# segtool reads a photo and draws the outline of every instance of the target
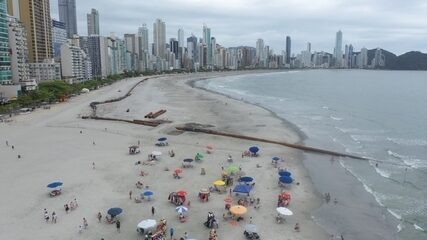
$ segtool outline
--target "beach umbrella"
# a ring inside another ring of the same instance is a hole
[[[240,193],[242,193],[249,194],[251,190],[251,186],[249,185],[243,184],[239,184],[241,185],[236,185],[234,189],[233,188],[233,192]]]
[[[143,196],[148,197],[150,197],[154,195],[154,192],[148,190],[144,192],[143,191]]]
[[[213,149],[213,145],[210,144],[206,146],[207,149],[212,150]]]
[[[231,204],[233,201],[234,200],[230,197],[228,197],[224,199],[224,202],[228,204]]]
[[[289,184],[293,182],[293,179],[289,176],[281,176],[279,179],[280,182],[282,183]]]
[[[245,231],[249,232],[250,233],[257,233],[257,226],[253,224],[246,224],[245,227]]]
[[[234,174],[238,172],[239,171],[239,167],[238,167],[235,165],[231,165],[227,167],[227,172],[231,173],[229,174]]]
[[[239,182],[243,182],[248,183],[253,181],[254,179],[252,177],[246,176],[242,176],[244,177],[240,177],[238,180]]]
[[[49,188],[56,188],[61,186],[64,184],[61,182],[53,182],[49,184],[46,186]]]
[[[183,162],[193,162],[193,159],[187,158],[188,159],[184,159]]]
[[[188,193],[184,190],[179,190],[181,191],[177,191],[176,194],[178,196],[182,197],[186,195]]]
[[[280,207],[276,208],[276,211],[280,214],[285,216],[289,216],[293,215],[293,212],[287,208],[283,207]]]
[[[168,140],[167,139],[166,137],[162,137],[157,140],[161,142]]]
[[[201,188],[199,192],[203,194],[207,194],[211,192],[207,189],[203,188],[202,189]]]
[[[114,217],[122,213],[124,211],[120,208],[111,208],[106,212],[113,217]]]
[[[256,154],[259,150],[259,148],[255,146],[253,146],[249,148],[249,151],[254,154]]]
[[[243,206],[239,205],[233,205],[235,206],[231,206],[229,210],[232,214],[237,215],[242,215],[246,213],[247,212],[247,208]]]
[[[156,156],[160,156],[163,154],[159,151],[154,151],[153,150],[152,155]]]
[[[284,170],[282,171],[281,171],[278,173],[280,177],[281,176],[282,178],[282,176],[286,176],[290,177],[291,176],[291,172]]]
[[[204,158],[203,154],[199,153],[197,153],[196,156],[197,158],[202,159]]]
[[[224,186],[225,184],[225,182],[221,180],[218,180],[212,183],[216,186]]]
[[[175,173],[178,174],[182,173],[184,171],[180,168],[176,168],[178,169],[175,169]]]
[[[285,199],[290,199],[291,197],[291,196],[288,192],[284,192],[280,194],[280,196],[279,194],[280,198]]]
[[[272,160],[275,161],[279,161],[281,159],[278,157],[273,157]]]
[[[145,230],[150,229],[156,227],[157,223],[156,220],[152,219],[148,219],[141,221],[137,226],[137,227]]]
[[[183,206],[180,206],[176,207],[176,212],[180,214],[182,214],[188,211],[188,208]]]

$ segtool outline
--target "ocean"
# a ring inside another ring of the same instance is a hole
[[[357,193],[353,199],[352,207],[360,205],[364,210],[349,212],[345,214],[360,214],[360,221],[365,223],[383,221],[388,221],[386,215],[392,216],[395,234],[399,239],[427,239],[427,73],[420,71],[329,70],[305,70],[232,76],[205,80],[197,82],[196,86],[220,93],[264,107],[297,127],[305,136],[306,145],[368,157],[374,161],[365,161],[346,159],[339,159],[333,168],[328,158],[311,156],[304,162],[319,193],[334,191],[328,185],[349,175],[359,183],[357,187],[350,184],[352,189],[341,186],[342,191],[333,195],[350,202],[348,195],[344,194],[347,190],[351,194]],[[344,233],[354,239],[368,239],[375,235],[376,240],[391,230],[384,227],[384,234],[374,229],[364,235],[359,234],[362,223],[338,221],[339,214],[327,217],[326,211],[333,212],[332,207],[326,206],[313,214],[315,219],[330,232],[337,234]],[[378,203],[376,208],[363,206],[372,204],[368,201],[357,199],[367,193]],[[323,175],[319,173],[320,168],[327,172],[335,168],[336,176]],[[365,221],[366,215],[372,215]],[[342,186],[347,181],[342,179]],[[363,193],[356,189],[363,188]],[[354,228],[347,227],[354,224]]]

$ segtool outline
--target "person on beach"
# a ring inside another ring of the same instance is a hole
[[[55,211],[53,211],[52,214],[51,218],[52,216],[52,223],[56,223],[57,221],[57,217]]]
[[[93,141],[93,145],[96,145],[95,141]]]
[[[153,217],[155,213],[155,209],[153,205],[151,209],[152,215]]]
[[[82,134],[82,130],[80,130],[80,134]]]
[[[21,157],[22,156],[18,154],[17,156],[19,160]]]
[[[77,207],[78,207],[78,204],[76,198],[74,198],[74,206]]]
[[[14,145],[12,145],[12,149],[14,149]]]
[[[70,209],[70,210],[74,210],[75,206],[73,201],[71,201],[69,205]]]
[[[79,225],[79,233],[80,235],[83,231],[83,229],[82,225]]]
[[[46,212],[44,216],[44,218],[47,224],[47,222],[48,222],[50,218],[48,213]]]
[[[138,147],[140,144],[140,140],[138,140]]]
[[[171,226],[170,231],[170,238],[172,239],[174,234],[174,230]]]
[[[87,218],[83,218],[83,223],[84,229],[87,229],[88,225],[88,223],[86,219]]]
[[[184,234],[184,239],[188,239],[188,235],[186,231]]]
[[[130,190],[129,193],[129,199],[132,199],[132,190]]]
[[[68,213],[70,209],[67,203],[66,205],[65,203],[64,207],[67,214],[68,214]]]
[[[337,198],[334,199],[334,204],[337,204],[338,202]]]
[[[99,222],[100,224],[101,222],[102,216],[103,215],[99,212],[98,211],[97,218]]]
[[[92,166],[93,170],[95,170],[95,163],[93,161]]]
[[[120,232],[120,230],[121,224],[119,220],[117,220],[116,225],[117,232],[121,233]]]
[[[300,227],[299,223],[296,223],[294,229],[296,232],[300,232]]]
[[[9,146],[9,144],[7,140],[6,141],[6,146]]]

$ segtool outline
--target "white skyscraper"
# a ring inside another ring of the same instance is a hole
[[[157,19],[153,25],[153,30],[154,50],[154,55],[162,59],[166,59],[166,27],[165,23],[161,19]]]
[[[342,59],[343,55],[342,46],[342,33],[340,29],[336,34],[335,48],[334,51],[335,66],[337,67],[341,67],[342,65]]]
[[[263,67],[264,65],[264,55],[265,57],[264,50],[264,40],[262,39],[258,39],[256,43],[256,63],[260,65],[259,66]]]
[[[149,48],[149,36],[148,29],[145,23],[142,26],[138,28],[138,37],[139,53],[139,57],[140,61],[139,68],[142,71],[146,71],[148,67],[149,53],[150,53]]]
[[[179,47],[181,48],[185,47],[184,36],[184,31],[181,27],[178,31],[178,37]]]

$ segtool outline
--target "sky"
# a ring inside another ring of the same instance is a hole
[[[343,31],[343,44],[352,44],[357,52],[363,47],[372,48],[380,47],[399,55],[408,51],[418,51],[427,52],[427,0],[118,0],[76,0],[79,35],[87,35],[87,26],[86,15],[93,7],[99,11],[101,35],[107,36],[113,31],[118,37],[126,33],[137,33],[137,28],[146,23],[150,31],[150,40],[152,36],[152,28],[155,19],[159,18],[166,22],[167,40],[172,37],[177,38],[177,32],[180,27],[184,29],[186,39],[192,32],[196,37],[201,37],[203,23],[211,28],[211,36],[216,38],[217,43],[225,47],[231,47],[245,45],[255,47],[257,39],[262,38],[266,44],[278,54],[285,49],[285,38],[288,34],[292,40],[292,52],[297,53],[305,49],[308,41],[312,46],[312,51],[321,51],[332,52],[335,44],[335,35],[338,30]],[[58,0],[50,0],[52,17],[58,20]]]

